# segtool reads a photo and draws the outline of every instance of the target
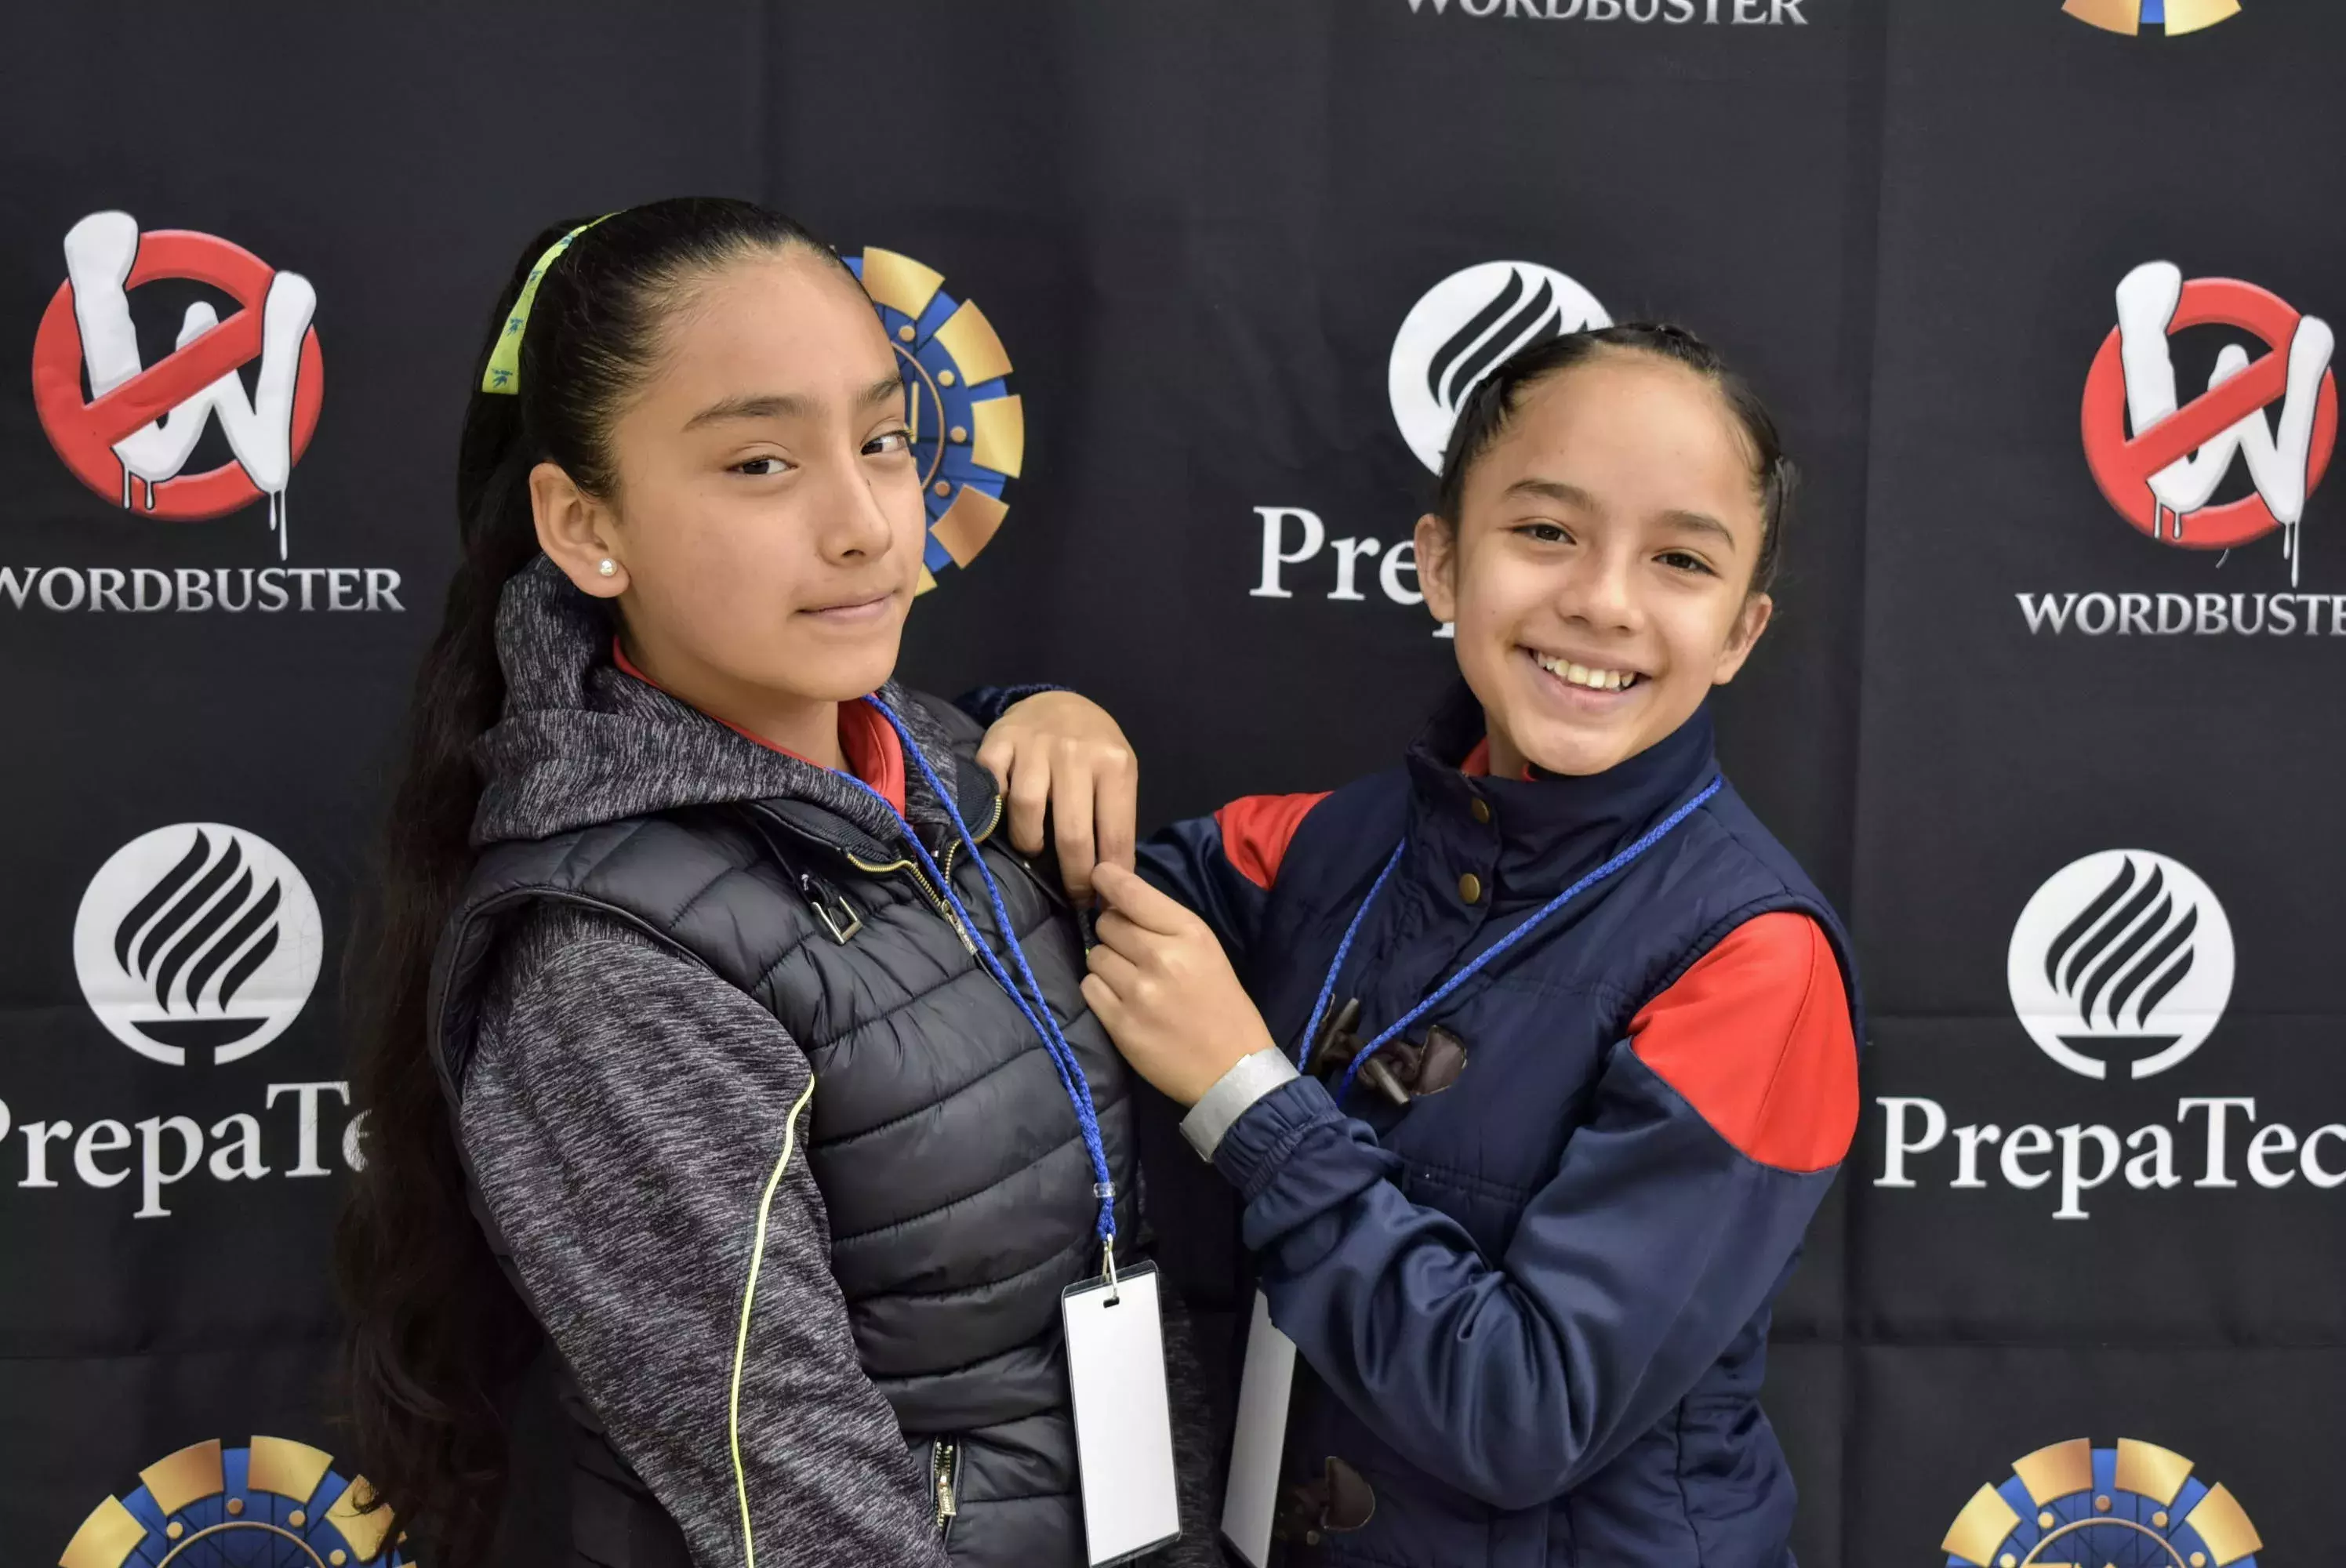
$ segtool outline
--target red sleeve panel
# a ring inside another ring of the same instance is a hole
[[[1326,792],[1306,794],[1251,796],[1234,800],[1213,815],[1229,863],[1250,881],[1266,891],[1273,886],[1289,846],[1307,814],[1328,796]]]
[[[1737,928],[1637,1014],[1631,1024],[1631,1044],[1641,1061],[1688,1102],[1721,1137],[1755,1162],[1791,1172],[1820,1171],[1842,1160],[1852,1140],[1859,1114],[1856,1047],[1843,981],[1831,945],[1814,921],[1795,911],[1780,911],[1757,917]]]

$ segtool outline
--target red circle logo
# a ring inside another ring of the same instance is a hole
[[[2287,394],[2291,349],[2302,314],[2266,289],[2235,280],[2204,279],[2185,280],[2167,333],[2204,325],[2227,325],[2261,339],[2269,351],[2130,437],[2124,329],[2114,329],[2095,359],[2085,390],[2081,428],[2087,459],[2097,484],[2113,506],[2139,531],[2163,542],[2198,549],[2228,549],[2261,537],[2282,526],[2262,493],[2177,515],[2167,509],[2152,488],[2152,476],[2197,453],[2249,418],[2259,420]],[[2318,487],[2334,453],[2339,417],[2334,373],[2323,371],[2306,457],[2305,493]]]
[[[51,444],[74,474],[93,492],[158,519],[184,522],[218,517],[244,508],[283,486],[281,471],[256,483],[232,423],[229,433],[239,459],[198,474],[145,473],[116,449],[135,436],[159,435],[171,422],[253,412],[237,372],[264,353],[268,308],[277,270],[238,245],[192,230],[158,230],[137,235],[135,259],[111,299],[84,302],[114,312],[117,340],[128,332],[128,311],[118,298],[146,283],[168,278],[203,282],[230,295],[240,308],[215,324],[203,327],[195,308],[178,347],[151,366],[137,367],[135,340],[128,344],[130,372],[97,396],[85,400],[85,368],[94,388],[101,372],[88,355],[72,277],[60,285],[42,317],[33,351],[32,379],[36,410]],[[308,326],[301,336],[281,433],[281,468],[298,462],[315,433],[322,395],[322,358],[316,330]],[[76,238],[104,218],[128,223],[120,214],[85,219]],[[118,358],[126,344],[114,340],[106,346]],[[179,432],[189,447],[200,429]],[[246,427],[270,421],[265,408]]]

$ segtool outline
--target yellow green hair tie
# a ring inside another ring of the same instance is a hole
[[[486,363],[481,383],[483,392],[514,394],[518,392],[520,351],[524,334],[542,279],[553,264],[580,235],[611,215],[607,214],[576,227],[546,249],[530,270]]]

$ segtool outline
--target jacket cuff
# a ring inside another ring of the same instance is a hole
[[[1294,1066],[1278,1047],[1265,1047],[1241,1059],[1224,1074],[1194,1105],[1179,1125],[1184,1137],[1202,1159],[1211,1162],[1227,1132],[1241,1115],[1258,1101],[1300,1075]]]
[[[1033,684],[1017,686],[986,686],[966,691],[955,699],[954,706],[982,726],[988,728],[999,721],[1010,708],[1030,697],[1069,688],[1052,684]]]
[[[1214,1165],[1250,1203],[1277,1175],[1300,1143],[1316,1129],[1340,1125],[1345,1119],[1319,1079],[1297,1075],[1258,1098],[1239,1115],[1220,1141],[1213,1157]]]

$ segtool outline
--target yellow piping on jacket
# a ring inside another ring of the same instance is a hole
[[[811,1071],[808,1084],[790,1111],[781,1150],[760,1196],[748,1278],[743,1296],[737,1344],[729,1392],[729,1439],[743,1531],[745,1568],[754,1568],[755,1559],[750,1500],[740,1436],[740,1407],[754,1295],[763,1257],[772,1200],[793,1152],[798,1119],[811,1099],[816,1084]]]

